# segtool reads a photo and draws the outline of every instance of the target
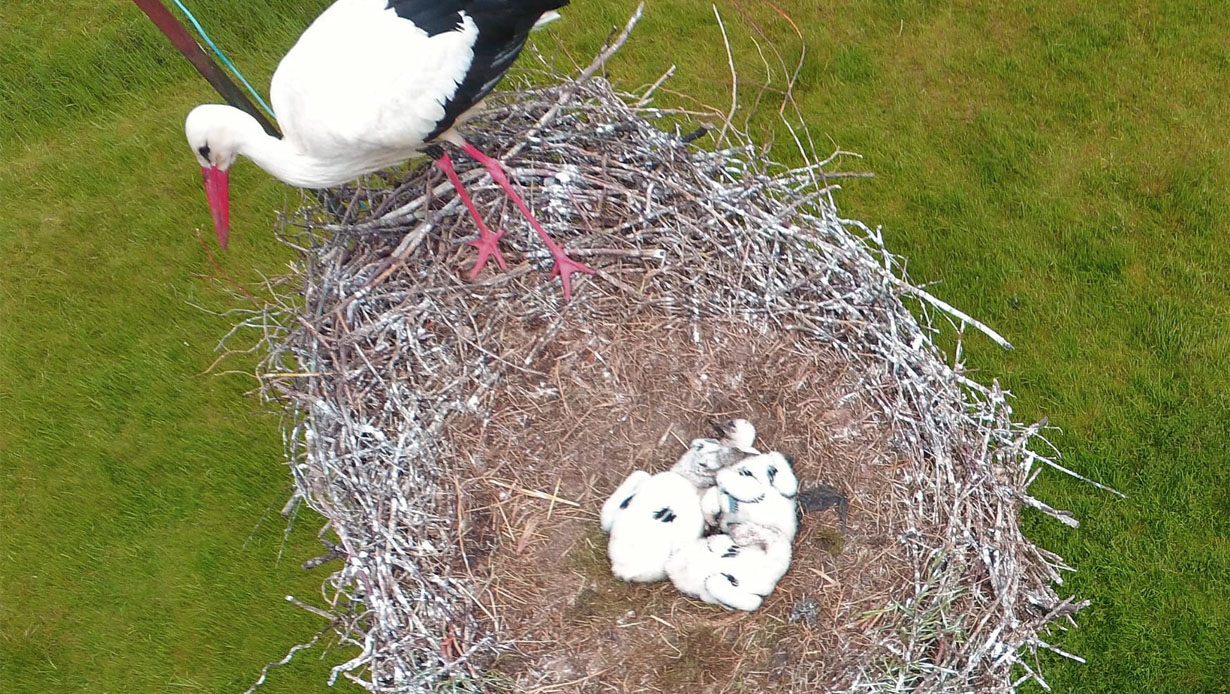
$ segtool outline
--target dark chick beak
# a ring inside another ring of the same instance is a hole
[[[206,193],[218,241],[222,249],[226,250],[229,238],[229,193],[228,172],[213,166],[202,166],[202,174]]]

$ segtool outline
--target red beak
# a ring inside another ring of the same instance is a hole
[[[228,172],[213,166],[202,166],[202,172],[205,190],[219,244],[225,250],[227,246],[229,237],[229,195]]]

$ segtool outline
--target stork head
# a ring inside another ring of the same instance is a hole
[[[747,419],[735,419],[722,422],[713,422],[713,428],[720,438],[723,445],[743,450],[752,449],[756,438],[756,429]]]
[[[245,134],[254,126],[259,129],[259,125],[250,115],[229,106],[211,104],[195,107],[188,115],[185,122],[185,135],[201,167],[204,185],[219,244],[225,249],[229,238],[229,199],[228,170],[235,161]]]

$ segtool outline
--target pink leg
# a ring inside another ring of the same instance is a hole
[[[445,153],[440,157],[434,160],[436,165],[443,171],[455,188],[460,198],[473,217],[480,232],[480,239],[466,243],[476,246],[479,252],[477,261],[470,273],[470,279],[474,279],[482,269],[489,258],[494,257],[501,270],[507,270],[506,263],[498,247],[498,242],[505,232],[493,233],[488,229],[464,188],[462,183],[456,173],[450,157]]]
[[[500,163],[496,160],[488,156],[466,141],[463,145],[463,150],[486,168],[494,180],[498,183],[529,222],[548,248],[556,261],[551,276],[560,275],[565,299],[569,300],[571,296],[570,275],[576,272],[594,274],[593,270],[587,266],[571,259],[560,246],[553,241],[533,216],[524,202],[511,186]]]

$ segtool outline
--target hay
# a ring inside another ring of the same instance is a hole
[[[970,380],[935,347],[936,319],[1004,339],[911,283],[875,228],[839,217],[833,202],[839,155],[794,168],[777,165],[726,118],[714,152],[695,148],[654,122],[714,119],[714,113],[654,109],[647,93],[621,94],[596,74],[597,59],[580,80],[544,79],[501,93],[468,132],[477,145],[500,156],[547,230],[598,273],[579,280],[573,302],[563,303],[542,248],[482,169],[461,160],[461,175],[487,219],[503,223],[509,272],[486,271],[475,283],[460,279],[473,261],[473,225],[447,183],[426,162],[337,191],[328,206],[311,199],[283,218],[282,238],[299,252],[293,274],[269,285],[277,297],[243,323],[264,332],[263,391],[288,407],[287,444],[296,497],[328,520],[320,534],[334,559],[319,608],[306,606],[329,621],[322,632],[350,658],[332,671],[371,691],[726,691],[741,687],[804,691],[1004,691],[1042,677],[1034,657],[1039,647],[1069,656],[1046,640],[1086,603],[1056,594],[1065,563],[1020,534],[1018,516],[1027,505],[1075,527],[1075,519],[1029,496],[1027,486],[1056,457],[1036,426],[1015,424],[1005,392]],[[737,616],[681,598],[668,587],[618,585],[607,571],[595,509],[630,468],[664,469],[711,414],[753,416],[767,444],[796,455],[803,485],[830,482],[852,497],[850,531],[844,538],[831,514],[807,514],[790,574],[760,612]]]

